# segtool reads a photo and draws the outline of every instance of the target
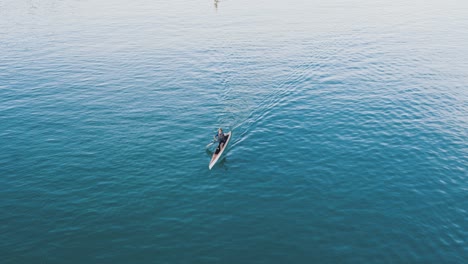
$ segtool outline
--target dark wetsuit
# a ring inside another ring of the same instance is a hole
[[[229,136],[224,135],[224,134],[223,132],[220,136],[219,134],[217,135],[218,141],[219,143],[217,148],[216,149],[215,154],[218,154],[220,152],[221,148],[221,144],[226,142],[228,137]]]

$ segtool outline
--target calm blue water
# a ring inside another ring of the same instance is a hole
[[[241,0],[209,1],[152,1],[0,0],[0,262],[4,263],[467,263],[468,247],[468,4],[461,1],[339,1],[251,1]],[[210,171],[208,167],[212,148],[205,148],[219,126],[234,132],[226,157]]]

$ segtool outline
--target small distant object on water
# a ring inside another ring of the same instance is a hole
[[[209,164],[209,169],[211,170],[214,165],[215,165],[222,155],[224,151],[227,147],[231,138],[232,131],[225,133],[223,132],[222,128],[218,128],[218,133],[215,137],[215,141],[219,142],[218,146],[215,151]]]

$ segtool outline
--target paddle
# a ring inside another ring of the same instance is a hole
[[[214,140],[208,144],[207,144],[206,148],[208,148],[213,144],[217,142],[217,138],[218,136],[216,133],[215,138],[216,139],[212,139]]]
[[[208,144],[207,144],[206,148],[208,148],[217,141],[214,140],[213,141]]]

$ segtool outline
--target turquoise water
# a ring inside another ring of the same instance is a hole
[[[468,256],[468,4],[461,1],[259,1],[233,0],[217,1],[59,1],[0,1],[0,254],[2,263],[433,263],[465,263]],[[206,147],[219,126],[234,132],[227,155],[210,171],[208,165],[212,149]]]

